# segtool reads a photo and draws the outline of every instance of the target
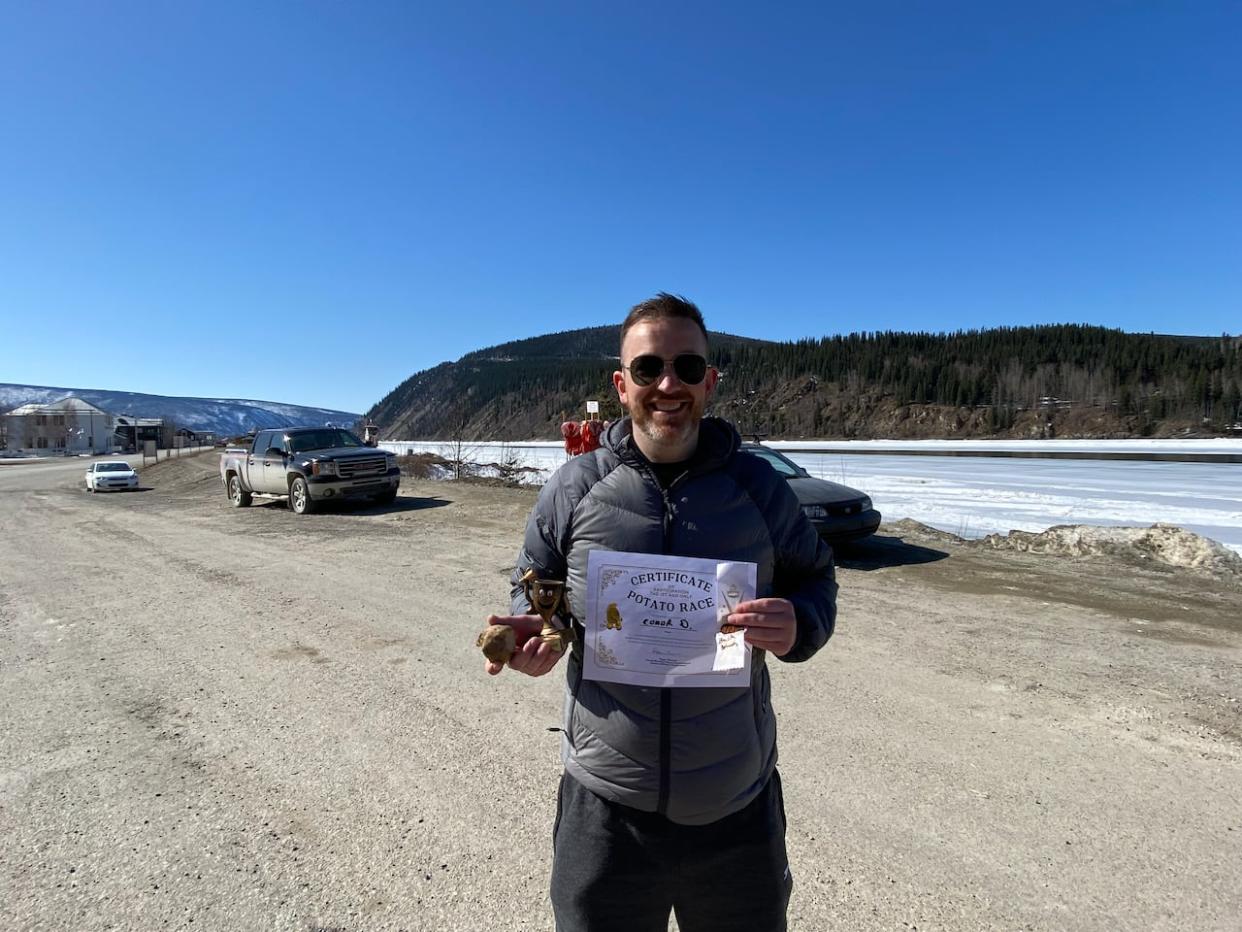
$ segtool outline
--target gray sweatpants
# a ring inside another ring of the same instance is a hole
[[[680,825],[660,816],[606,801],[566,774],[562,774],[553,840],[554,848],[551,895],[558,932],[667,932],[670,912],[675,911],[680,932],[785,932],[786,912],[793,884],[785,847],[785,816],[779,775],[775,773],[765,788],[745,809],[705,826]]]

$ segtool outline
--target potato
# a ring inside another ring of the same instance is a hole
[[[479,635],[476,643],[482,650],[485,656],[489,661],[497,663],[507,663],[516,649],[516,635],[514,629],[508,625],[490,625]]]

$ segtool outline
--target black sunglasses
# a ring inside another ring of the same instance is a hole
[[[643,354],[634,357],[629,365],[622,367],[628,370],[635,383],[640,386],[648,386],[660,379],[665,371],[666,360],[654,354]],[[685,385],[697,385],[704,380],[708,366],[707,360],[702,355],[691,353],[684,353],[678,355],[670,361],[675,375]]]

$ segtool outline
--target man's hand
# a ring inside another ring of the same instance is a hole
[[[492,615],[487,618],[487,625],[507,625],[512,627],[516,636],[517,649],[508,664],[516,671],[532,676],[542,676],[552,669],[561,658],[564,652],[553,650],[550,645],[542,642],[538,636],[543,627],[543,619],[537,615],[502,616]],[[496,675],[504,669],[504,664],[487,661],[485,667],[489,674]]]
[[[787,600],[779,598],[763,598],[740,603],[726,622],[746,628],[745,641],[753,647],[765,649],[779,658],[793,649],[797,636],[797,622],[793,604]]]

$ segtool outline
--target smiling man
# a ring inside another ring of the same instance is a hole
[[[811,528],[787,483],[759,458],[740,452],[740,437],[728,422],[703,415],[720,376],[708,361],[708,336],[700,311],[686,299],[663,293],[632,308],[621,328],[621,364],[612,381],[628,414],[605,432],[600,449],[573,459],[550,477],[530,517],[513,577],[513,614],[487,620],[515,628],[519,645],[508,666],[527,675],[542,676],[567,655],[567,691],[562,753],[565,769],[558,796],[551,898],[559,932],[665,932],[672,910],[682,932],[783,930],[793,879],[785,851],[785,819],[766,654],[790,663],[809,659],[834,631],[836,587],[831,552]],[[756,563],[757,599],[740,603],[726,621],[743,629],[753,650],[749,684],[736,687],[640,687],[586,678],[581,649],[589,551],[594,549]],[[520,580],[529,569],[539,578],[564,580],[576,642],[563,654],[535,636],[543,622],[528,612]],[[505,666],[488,662],[488,673],[498,674]]]
[[[706,363],[707,337],[698,317],[635,317],[633,311],[622,336],[622,370],[613,373],[613,382],[622,404],[631,415],[634,443],[651,463],[675,463],[689,460],[697,446],[700,420],[718,379],[718,372]]]

